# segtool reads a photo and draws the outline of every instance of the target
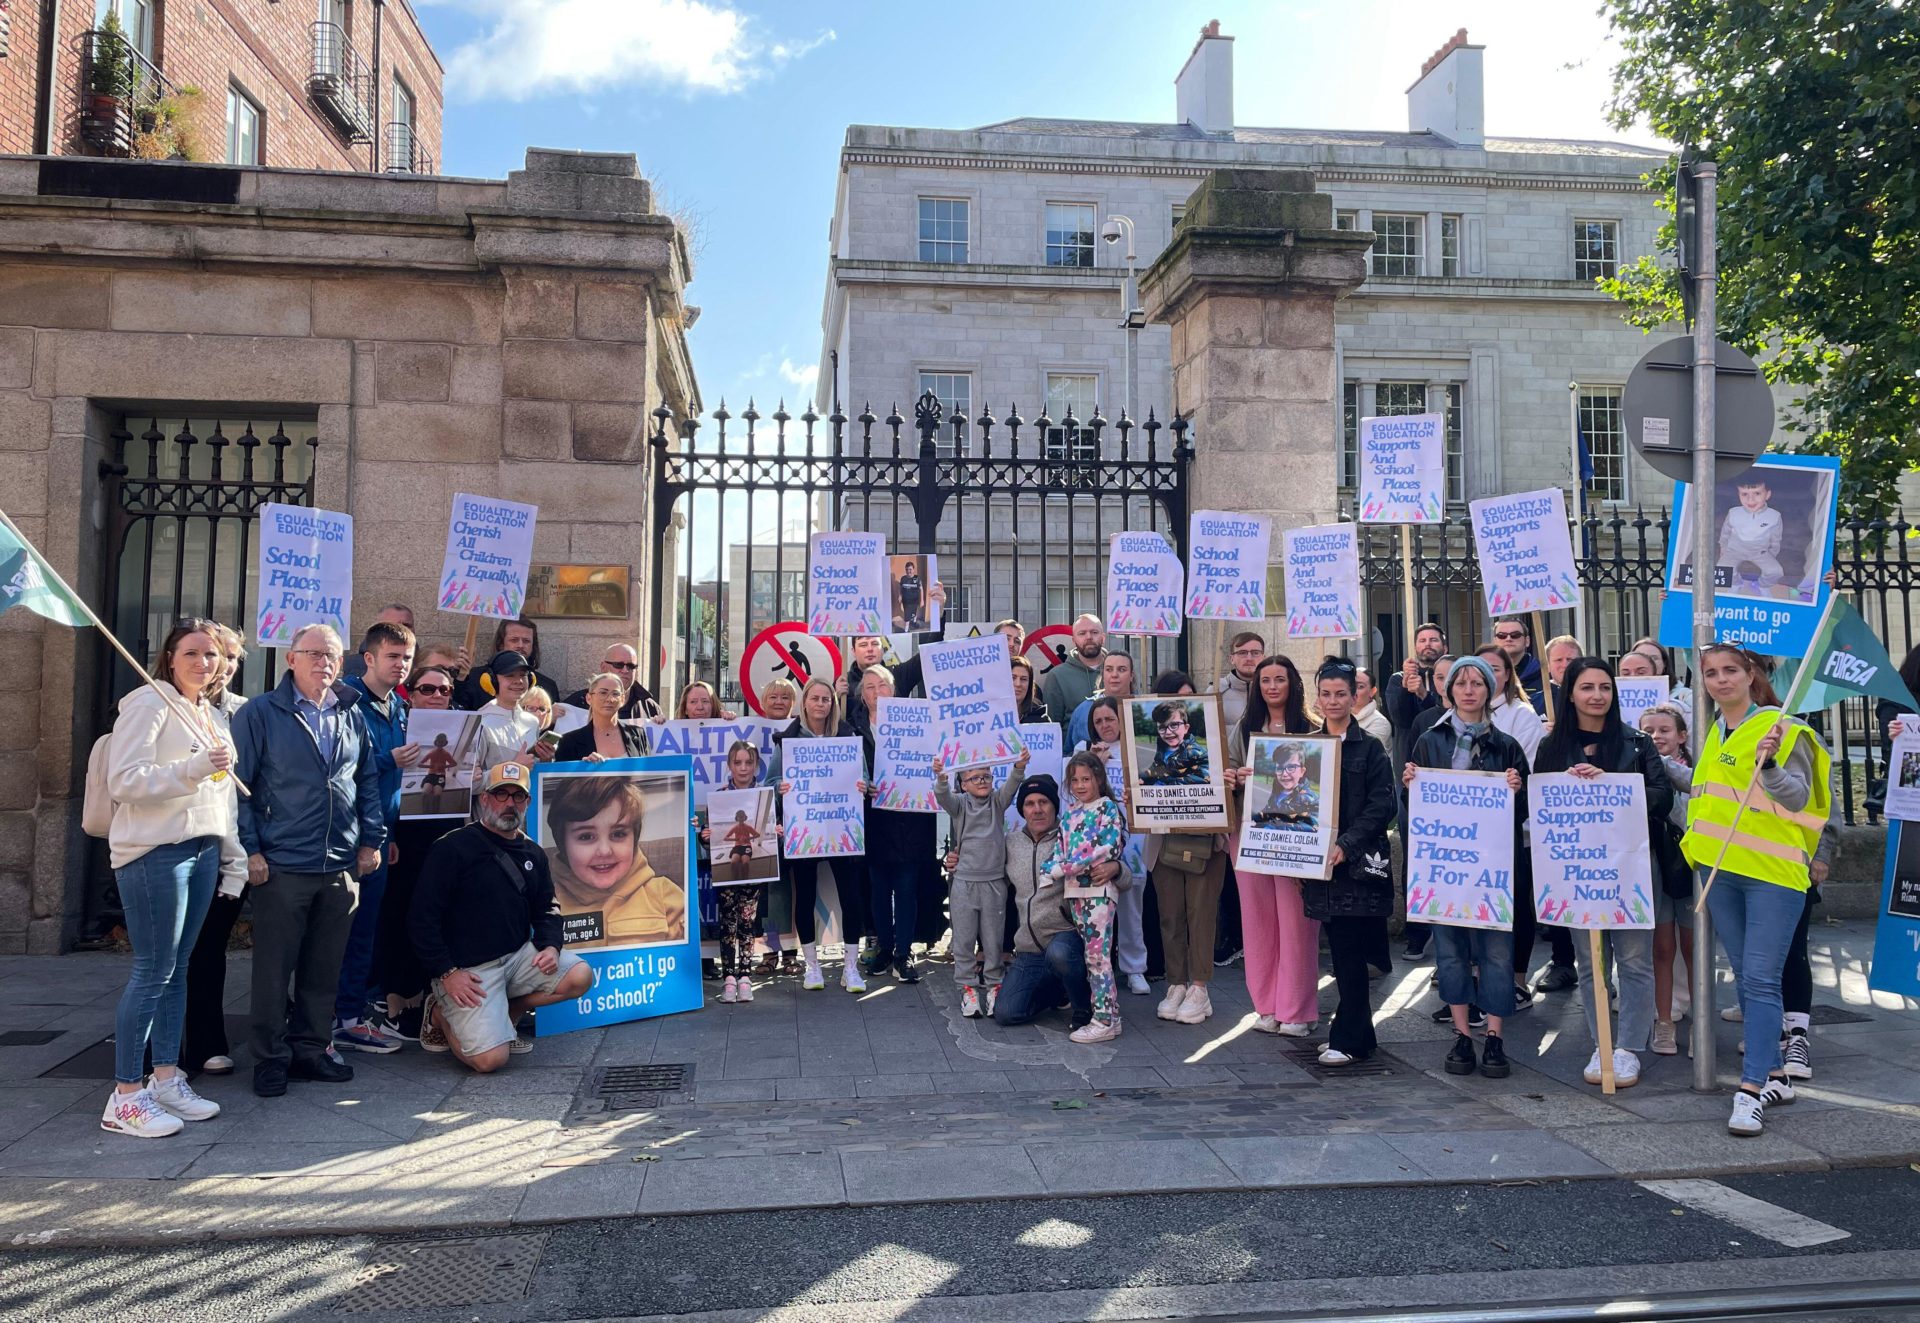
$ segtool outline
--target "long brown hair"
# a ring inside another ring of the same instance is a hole
[[[1517,669],[1499,644],[1488,644],[1480,647],[1472,654],[1484,660],[1495,655],[1502,661],[1506,675],[1506,682],[1500,694],[1489,696],[1489,711],[1495,697],[1502,697],[1510,704],[1528,704],[1529,700],[1518,678]]]
[[[213,679],[209,681],[201,696],[204,701],[216,701],[220,689],[219,676],[224,666],[224,646],[222,640],[222,626],[206,618],[190,617],[177,620],[163,640],[152,665],[152,676],[179,689],[172,672],[173,655],[183,640],[194,633],[206,634],[222,657],[221,668],[217,668]]]
[[[1071,797],[1071,772],[1076,767],[1088,768],[1094,777],[1100,798],[1114,798],[1113,790],[1107,776],[1105,765],[1101,759],[1089,751],[1082,751],[1071,756],[1067,761],[1063,770],[1063,780],[1066,784],[1067,793]]]

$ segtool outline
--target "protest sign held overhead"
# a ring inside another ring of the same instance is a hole
[[[353,521],[350,515],[306,507],[269,503],[260,506],[258,569],[259,605],[256,617],[256,638],[263,647],[288,647],[296,630],[313,623],[330,624],[351,647],[354,640],[350,626],[353,573]]]
[[[538,511],[535,506],[502,499],[460,494],[454,496],[436,605],[444,612],[499,619],[519,618],[525,602]]]
[[[939,756],[951,773],[967,767],[1015,762],[1024,747],[1019,734],[1008,641],[1003,635],[991,634],[982,637],[926,644],[920,650],[924,691],[935,706],[935,721],[940,740]]]
[[[1421,769],[1408,789],[1406,888],[1409,920],[1448,925],[1511,930],[1514,910],[1514,795],[1503,774]]]
[[[1578,577],[1566,515],[1564,494],[1555,488],[1470,502],[1474,538],[1488,614],[1498,616],[1575,607],[1578,602]]]
[[[808,632],[817,636],[848,636],[886,633],[889,621],[884,606],[890,593],[884,536],[876,534],[823,532],[810,535],[808,570]]]
[[[873,727],[875,748],[871,805],[876,808],[907,812],[934,813],[940,810],[934,796],[933,761],[940,747],[940,735],[933,701],[884,698],[878,700]]]
[[[1445,430],[1443,417],[1433,412],[1407,416],[1361,418],[1357,439],[1360,467],[1358,522],[1391,524],[1436,523],[1443,517],[1445,490]]]
[[[1288,638],[1330,638],[1360,636],[1361,594],[1356,524],[1344,523],[1288,530],[1283,534]]]
[[[783,741],[781,777],[789,788],[782,801],[785,830],[782,850],[785,858],[798,859],[865,854],[865,805],[858,783],[865,779],[863,745],[858,737],[794,738]]]
[[[1530,846],[1537,920],[1541,923],[1579,929],[1651,929],[1654,924],[1654,891],[1644,778],[1636,774],[1605,774],[1587,779],[1564,773],[1537,773],[1528,780]]]
[[[1156,532],[1119,532],[1110,538],[1110,557],[1107,582],[1107,631],[1112,634],[1178,636],[1182,627],[1183,568],[1165,537]]]
[[[1267,517],[1205,510],[1194,513],[1190,526],[1185,615],[1190,620],[1261,620],[1266,614],[1265,591],[1272,522]]]

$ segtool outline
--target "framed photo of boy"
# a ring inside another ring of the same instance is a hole
[[[1242,824],[1234,862],[1237,869],[1319,880],[1330,879],[1333,867],[1330,857],[1337,837],[1341,739],[1321,736],[1254,736],[1247,754],[1251,774],[1245,785],[1241,814]]]
[[[717,790],[710,793],[707,812],[712,878],[715,887],[760,884],[779,878],[779,829],[776,820],[776,791],[764,786],[740,790]]]
[[[1225,726],[1216,695],[1132,698],[1123,702],[1126,731],[1121,744],[1129,821],[1135,831],[1231,829],[1231,809],[1224,776]]]

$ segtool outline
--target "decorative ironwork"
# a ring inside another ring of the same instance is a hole
[[[334,123],[349,143],[372,142],[375,120],[374,111],[375,83],[372,71],[339,25],[325,21],[312,23],[312,58],[307,91],[318,108]]]
[[[387,140],[385,158],[385,168],[387,172],[430,175],[435,173],[435,160],[425,149],[413,125],[395,120],[386,125]]]
[[[102,155],[122,157],[131,155],[135,133],[152,130],[163,100],[176,96],[176,88],[122,32],[103,29],[81,32],[76,43],[79,78],[78,115],[79,136],[87,146]]]

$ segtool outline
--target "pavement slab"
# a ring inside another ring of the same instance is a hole
[[[1814,1171],[1830,1165],[1820,1153],[1791,1140],[1775,1122],[1786,1109],[1768,1108],[1768,1128],[1759,1136],[1746,1137],[1729,1134],[1724,1123],[1730,1102],[1723,1100],[1720,1114],[1715,1120],[1652,1122],[1631,1126],[1572,1127],[1554,1132],[1560,1138],[1606,1163],[1611,1170],[1633,1178],[1705,1176],[1745,1172]]]

